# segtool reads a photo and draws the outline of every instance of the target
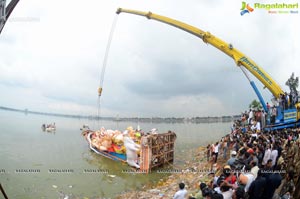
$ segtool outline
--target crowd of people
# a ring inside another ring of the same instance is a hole
[[[195,199],[215,199],[219,198],[230,199],[292,199],[295,191],[295,182],[298,182],[300,171],[300,151],[299,153],[300,140],[299,136],[300,132],[300,128],[276,130],[268,132],[262,131],[261,118],[261,114],[257,117],[251,109],[248,115],[253,115],[252,119],[243,118],[239,121],[235,121],[231,133],[225,136],[221,140],[207,146],[207,161],[211,162],[211,170],[213,171],[216,165],[222,163],[221,172],[211,172],[209,175],[212,180],[208,183],[203,182],[199,184],[199,193],[189,196],[184,187],[184,182],[179,185],[179,191],[174,195],[174,199],[181,199],[186,198]]]

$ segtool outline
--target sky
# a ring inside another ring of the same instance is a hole
[[[252,59],[269,74],[286,91],[290,91],[284,84],[292,73],[299,77],[300,39],[300,14],[270,14],[267,10],[258,9],[240,16],[242,1],[208,0],[162,0],[158,1],[142,0],[90,0],[86,1],[70,0],[21,0],[11,15],[0,36],[0,106],[4,106],[46,112],[70,114],[95,115],[98,111],[98,97],[97,90],[100,83],[102,67],[105,66],[100,114],[102,116],[137,117],[187,117],[233,115],[247,110],[251,101],[257,98],[248,81],[240,69],[230,57],[191,34],[154,20],[149,20],[144,17],[123,13],[116,15],[117,7],[151,12],[179,20],[209,32],[229,43]],[[262,93],[267,103],[273,95],[254,77],[250,75]],[[249,5],[253,7],[254,3],[300,3],[299,1],[249,0]],[[117,20],[106,62],[104,62],[108,40],[114,20]]]

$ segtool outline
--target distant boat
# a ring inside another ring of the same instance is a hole
[[[49,125],[43,124],[42,127],[43,132],[44,131],[51,132],[56,131],[56,127],[55,123],[51,124],[47,124]]]
[[[56,131],[56,127],[48,127],[44,130],[48,132]]]
[[[81,131],[90,130],[89,125],[87,124],[83,124],[81,128],[80,129]]]

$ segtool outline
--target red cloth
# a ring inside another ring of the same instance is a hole
[[[109,147],[111,148],[108,148],[108,152],[115,152],[115,151],[113,147]]]
[[[229,176],[224,180],[231,184],[235,184],[236,180],[236,176],[235,175],[231,175]]]

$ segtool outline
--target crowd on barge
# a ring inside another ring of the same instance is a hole
[[[211,170],[214,171],[218,164],[222,168],[220,173],[210,172],[211,182],[200,183],[198,193],[189,195],[190,199],[200,199],[204,198],[209,199],[219,198],[230,199],[292,199],[295,191],[295,183],[299,181],[300,167],[299,139],[300,128],[295,128],[269,131],[271,132],[263,131],[261,123],[263,117],[262,114],[256,114],[251,110],[246,114],[242,114],[241,120],[235,121],[232,126],[231,133],[225,136],[221,140],[207,146],[207,161],[211,163]],[[177,195],[188,195],[182,183],[181,182],[179,190],[173,197],[174,199],[181,198]]]

